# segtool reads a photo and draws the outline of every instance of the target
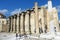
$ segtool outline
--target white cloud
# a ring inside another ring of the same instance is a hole
[[[58,6],[56,6],[58,12],[60,12],[60,5]]]
[[[0,9],[0,13],[5,14],[9,11],[6,9],[2,9],[1,11]]]
[[[46,4],[44,5],[41,6],[48,7],[48,4]]]
[[[25,9],[23,10],[21,8],[17,8],[19,9],[16,9],[11,12],[10,11],[11,15],[13,15],[20,12],[21,14],[22,11],[25,11]]]
[[[49,5],[47,4],[43,5],[46,7]]]
[[[59,21],[60,19],[60,5],[58,6],[56,6],[58,13]]]
[[[21,8],[17,9],[16,9],[10,13],[12,14],[10,15],[13,15],[19,12],[21,12]]]

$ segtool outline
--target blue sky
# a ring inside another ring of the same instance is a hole
[[[4,15],[8,16],[12,14],[12,12],[16,11],[21,8],[21,10],[25,10],[29,8],[31,9],[34,5],[34,2],[38,2],[38,5],[41,6],[47,4],[48,0],[0,0],[0,13],[1,11]],[[57,7],[58,8],[59,16],[60,17],[60,10],[59,12],[60,8],[60,0],[52,0],[53,6]],[[59,19],[60,19],[60,18],[59,18]]]

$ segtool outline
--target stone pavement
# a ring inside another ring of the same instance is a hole
[[[21,37],[17,37],[16,39],[16,34],[14,33],[0,33],[0,40],[47,40],[49,39],[44,39],[36,37],[36,35],[34,36],[35,35],[31,36],[33,35],[28,35],[26,38],[26,35]]]

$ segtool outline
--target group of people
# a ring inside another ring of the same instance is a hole
[[[16,33],[16,38],[19,37],[21,38],[22,36],[27,37],[26,33],[25,35],[23,35]]]

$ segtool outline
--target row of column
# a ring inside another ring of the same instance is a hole
[[[35,21],[34,12],[33,10],[30,14],[29,11],[25,12],[27,13],[16,14],[18,15],[11,16],[9,20],[10,22],[9,26],[10,28],[9,27],[10,32],[11,32],[15,33],[14,32],[22,34],[26,33],[25,34],[35,33],[35,28],[36,30],[35,25]]]
[[[38,6],[37,3],[35,3],[35,9],[29,11],[23,12],[20,14],[19,13],[15,15],[13,17],[12,16],[10,17],[10,32],[16,32],[16,33],[25,34],[26,33],[26,34],[29,34],[29,33],[36,33],[36,34],[39,34],[39,12],[38,12]],[[44,32],[44,16],[42,12],[42,28],[43,28],[43,32]],[[43,11],[42,11],[43,12]]]

